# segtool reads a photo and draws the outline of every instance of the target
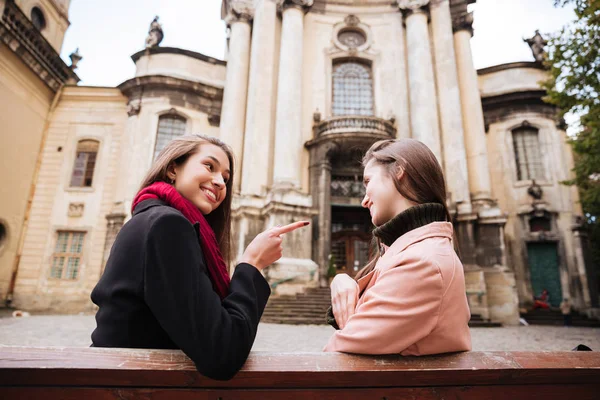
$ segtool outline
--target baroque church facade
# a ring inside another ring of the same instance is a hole
[[[530,306],[543,289],[548,289],[552,306],[569,296],[576,309],[594,316],[598,311],[598,276],[587,260],[587,239],[576,188],[560,184],[571,177],[573,161],[564,126],[554,107],[543,102],[543,38],[538,34],[528,41],[537,61],[506,64],[475,70],[471,50],[473,14],[466,9],[473,0],[222,0],[222,17],[228,28],[226,62],[184,49],[159,46],[164,33],[158,19],[153,20],[144,49],[132,55],[137,73],[115,88],[78,86],[75,68],[80,56],[75,52],[69,67],[58,56],[68,21],[69,0],[0,0],[0,93],[2,130],[0,151],[4,180],[0,211],[0,297],[10,305],[24,309],[72,312],[93,310],[89,295],[99,278],[117,233],[130,216],[131,202],[147,169],[163,146],[176,135],[196,132],[218,137],[232,146],[236,158],[233,209],[234,254],[239,256],[256,234],[271,226],[301,219],[313,220],[312,229],[294,231],[284,240],[284,257],[264,271],[276,294],[288,294],[327,284],[329,267],[352,275],[369,259],[370,216],[359,204],[364,192],[359,159],[373,142],[383,139],[413,137],[429,145],[444,169],[449,202],[465,272],[471,313],[505,324],[518,324],[519,310]]]

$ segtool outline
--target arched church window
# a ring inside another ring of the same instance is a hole
[[[333,103],[332,112],[334,116],[351,115],[359,115],[370,116],[374,114],[373,95],[373,83],[371,66],[365,63],[354,60],[343,60],[345,61],[333,63]]]
[[[157,131],[157,137],[154,154],[154,159],[156,159],[158,155],[171,140],[177,137],[185,134],[186,126],[186,119],[178,115],[172,114],[168,114],[160,117],[159,119]]]
[[[523,126],[512,131],[516,165],[517,175],[517,180],[544,180],[545,178],[543,167],[538,136],[538,130],[529,126]]]
[[[34,26],[38,31],[42,31],[46,26],[46,20],[44,14],[40,8],[38,7],[33,7],[31,11],[31,20]]]
[[[76,155],[73,169],[70,184],[71,187],[91,187],[92,185],[98,149],[99,147],[99,142],[94,140],[80,140],[77,145]]]

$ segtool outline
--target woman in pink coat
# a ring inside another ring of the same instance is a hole
[[[454,249],[451,219],[446,204],[446,188],[441,167],[434,155],[422,142],[412,139],[378,141],[368,151],[363,159],[366,194],[361,205],[369,210],[375,227],[373,234],[379,246],[378,253],[356,276],[356,281],[345,274],[338,274],[331,283],[333,324],[339,328],[330,339],[324,350],[364,354],[387,354],[422,355],[471,350],[471,341],[468,323],[470,316],[465,290],[463,267]]]

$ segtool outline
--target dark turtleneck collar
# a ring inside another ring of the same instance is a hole
[[[433,222],[442,222],[447,221],[446,212],[444,206],[438,203],[425,203],[411,207],[400,213],[390,220],[373,230],[373,235],[380,239],[382,243],[389,247],[395,242],[397,238],[414,229],[424,226]]]

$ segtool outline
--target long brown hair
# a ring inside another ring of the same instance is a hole
[[[214,231],[221,253],[227,265],[231,257],[231,212],[232,190],[234,175],[234,162],[233,151],[227,144],[216,138],[198,134],[191,134],[178,137],[169,142],[159,154],[148,172],[144,178],[140,187],[140,190],[156,182],[161,182],[172,183],[167,174],[170,166],[173,164],[176,166],[182,166],[190,157],[198,152],[202,144],[211,144],[217,146],[223,150],[227,156],[230,164],[230,175],[226,185],[226,196],[222,203],[213,211],[205,217],[207,221]]]
[[[446,202],[446,186],[441,166],[432,151],[423,143],[414,139],[389,139],[376,142],[368,150],[362,160],[363,168],[371,161],[384,167],[386,171],[393,180],[397,191],[408,200],[418,204],[429,203],[437,203],[443,205],[446,215],[447,221],[452,221]],[[372,259],[354,276],[357,280],[372,271],[381,255],[379,241],[374,236],[373,241],[374,249]],[[399,180],[399,172],[404,172]]]

